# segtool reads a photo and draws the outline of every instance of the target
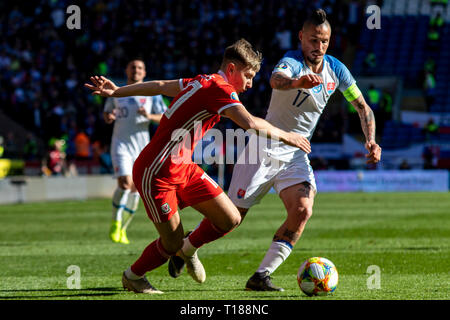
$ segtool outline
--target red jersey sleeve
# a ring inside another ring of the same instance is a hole
[[[239,99],[238,95],[233,86],[232,86],[225,82],[218,82],[216,88],[215,86],[215,91],[214,96],[216,97],[214,103],[207,107],[209,111],[214,114],[220,114],[224,110],[228,108],[233,106],[242,105]]]
[[[181,78],[180,80],[179,78],[180,90],[180,91],[184,90],[189,82],[190,82],[195,78]]]

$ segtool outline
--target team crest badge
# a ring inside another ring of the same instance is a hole
[[[320,93],[322,89],[323,85],[322,87],[322,84],[320,84],[318,85],[313,88],[312,89],[313,92],[316,93]]]
[[[230,96],[231,99],[239,101],[239,98],[237,93],[236,92],[232,92]]]
[[[337,85],[333,82],[329,83],[327,83],[327,93],[330,94],[334,92],[335,90],[335,85]]]
[[[245,195],[246,191],[242,189],[239,189],[237,193],[237,197],[240,199],[242,199]]]
[[[161,209],[164,214],[168,214],[171,210],[171,209],[168,203],[164,203],[161,207]]]
[[[143,106],[145,104],[146,100],[145,98],[140,98],[142,99],[139,99],[141,105]]]

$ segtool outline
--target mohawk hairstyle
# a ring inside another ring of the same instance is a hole
[[[324,24],[328,25],[326,26],[331,29],[331,26],[328,20],[327,21],[327,16],[326,12],[322,9],[316,9],[310,14],[306,20],[303,25],[303,29],[304,29],[312,25],[313,26],[318,26]]]

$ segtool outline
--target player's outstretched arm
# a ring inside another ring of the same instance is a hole
[[[241,127],[246,130],[253,129],[260,135],[264,135],[273,139],[278,139],[289,145],[297,147],[307,153],[311,153],[311,147],[308,139],[299,134],[292,132],[287,132],[272,125],[264,119],[251,115],[242,104],[225,109],[222,114],[232,120]]]
[[[280,72],[276,72],[272,74],[270,81],[271,87],[274,89],[280,90],[299,89],[303,88],[308,89],[312,88],[324,82],[321,77],[316,75],[311,74],[305,75],[299,78],[291,78]]]
[[[365,146],[369,153],[366,155],[367,163],[376,163],[380,161],[381,157],[381,149],[379,145],[375,141],[375,133],[376,129],[374,113],[370,107],[366,102],[362,94],[356,99],[350,102],[357,111],[359,115],[363,132],[365,136],[366,140]]]
[[[153,96],[162,94],[167,96],[174,97],[180,92],[179,80],[158,80],[150,81],[128,85],[121,87],[116,86],[112,81],[102,76],[94,76],[90,78],[92,84],[85,83],[85,87],[93,91],[92,95],[99,95],[105,97],[116,97],[139,96]]]

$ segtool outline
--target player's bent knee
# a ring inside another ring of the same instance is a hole
[[[237,211],[231,214],[227,214],[226,217],[226,219],[223,219],[220,224],[220,227],[218,224],[217,227],[219,227],[222,231],[226,232],[229,232],[236,228],[240,224],[241,220],[241,217],[239,212]]]
[[[298,207],[295,211],[295,215],[299,220],[304,221],[308,221],[311,217],[313,212],[312,207]]]
[[[240,225],[241,221],[241,218],[242,220],[240,213],[239,215],[234,216],[231,222],[231,230],[235,228]]]
[[[126,176],[122,177],[119,177],[118,180],[118,185],[120,188],[125,190],[132,189],[133,185],[133,183],[131,179]]]
[[[239,214],[238,216],[234,216],[228,219],[227,220],[221,227],[221,229],[225,232],[229,232],[236,228],[240,224],[241,220],[241,218]]]

